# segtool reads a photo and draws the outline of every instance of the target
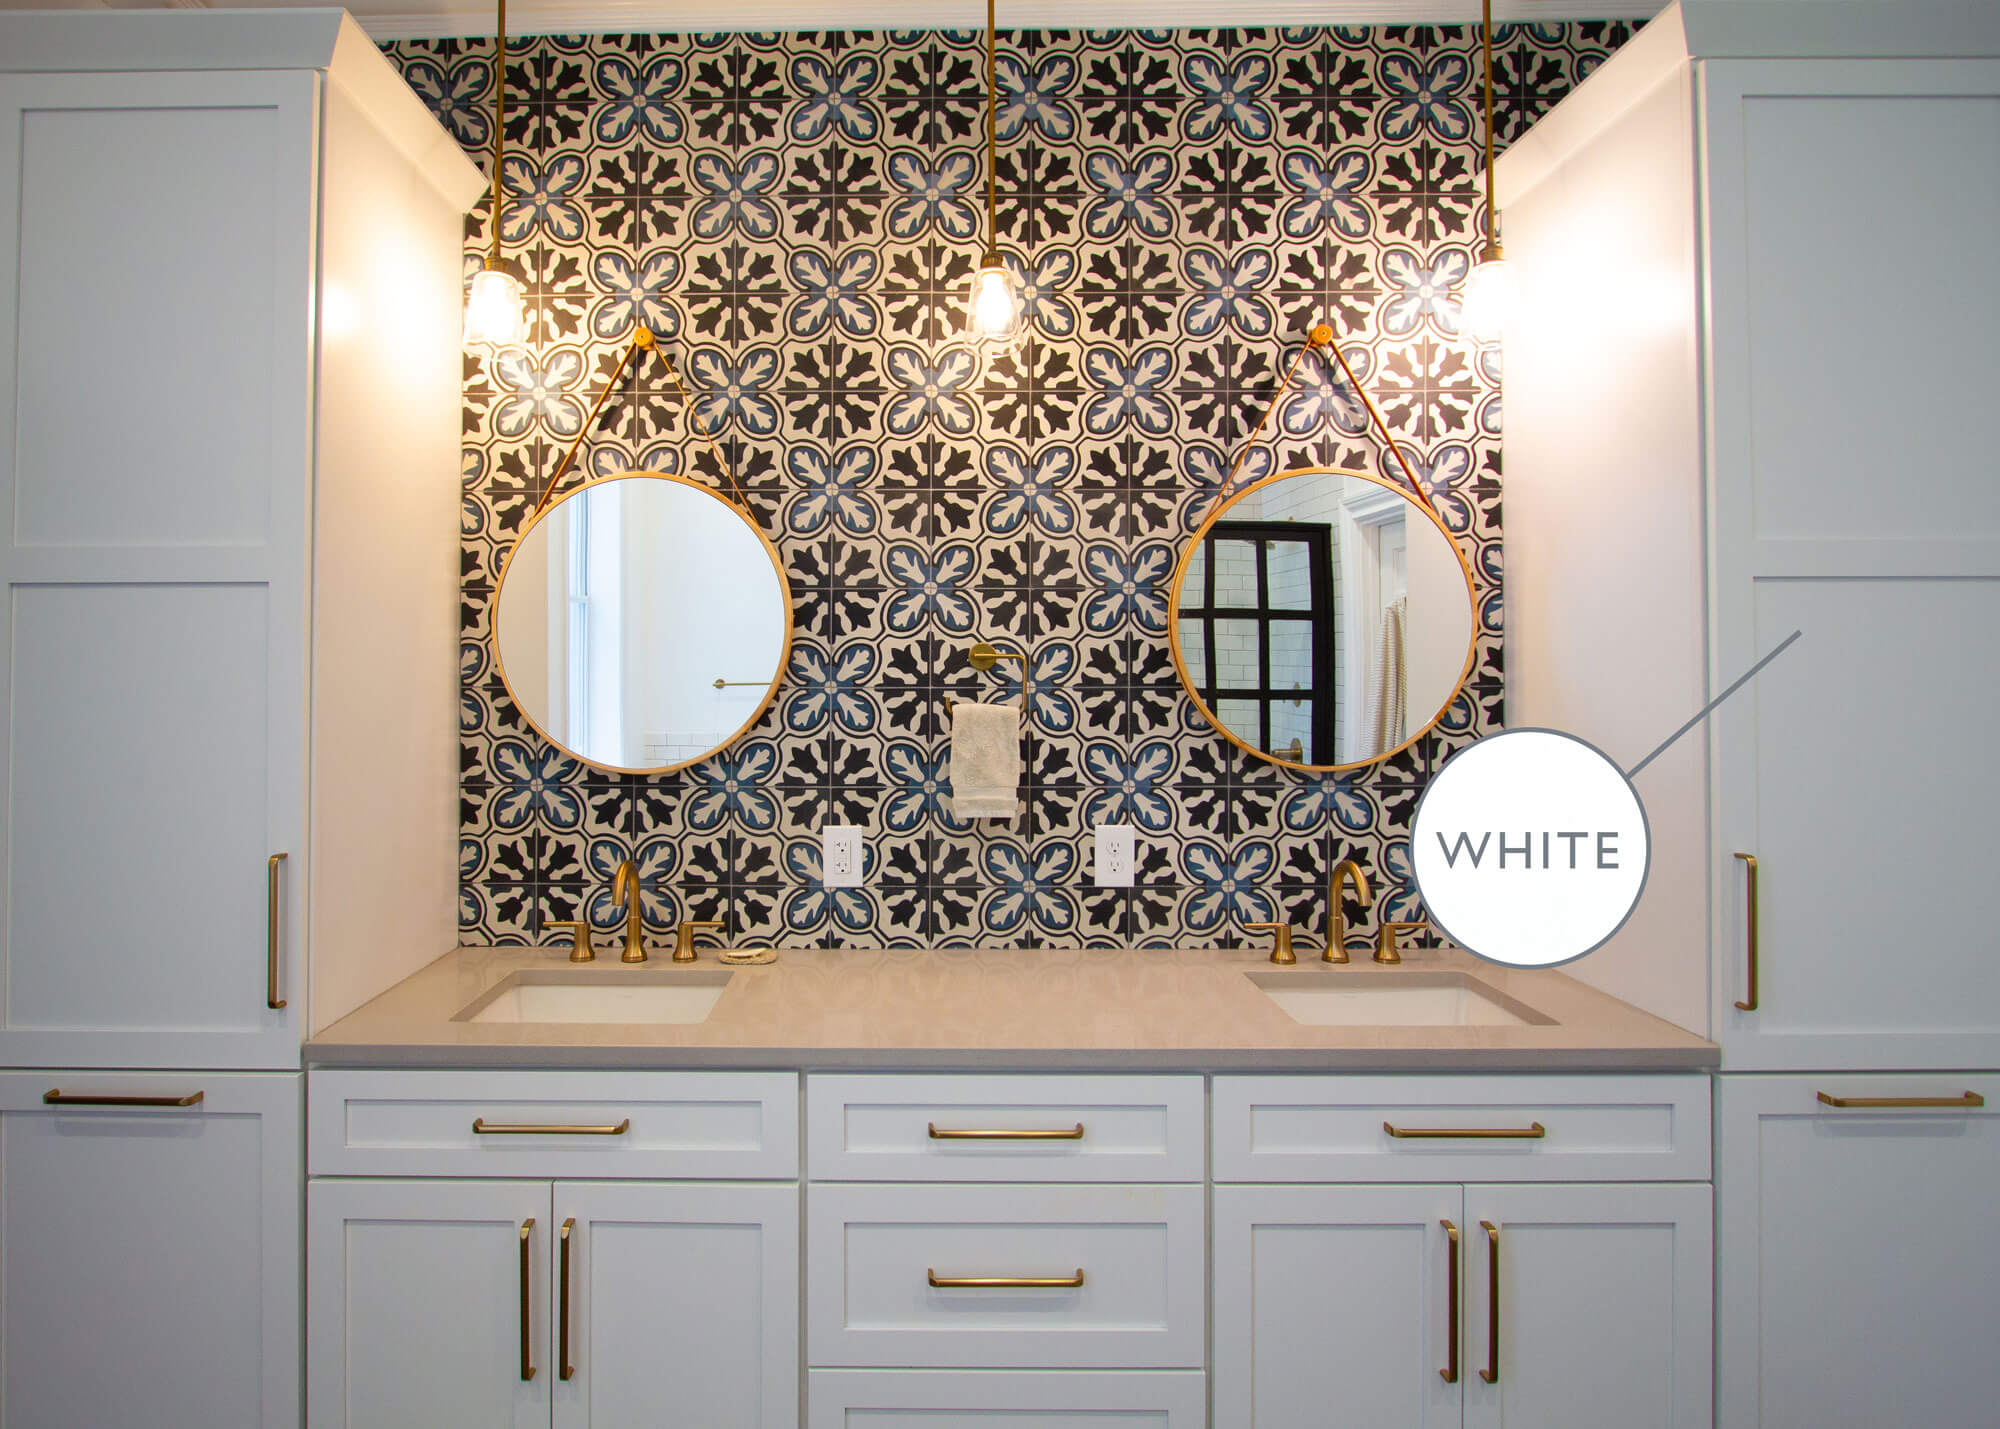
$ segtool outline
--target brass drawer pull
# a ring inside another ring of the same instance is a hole
[[[572,1235],[576,1222],[573,1216],[563,1222],[560,1231],[559,1287],[559,1378],[566,1382],[573,1378],[576,1369],[570,1360],[570,1319]]]
[[[1079,1288],[1085,1283],[1085,1271],[1079,1267],[1071,1277],[941,1277],[933,1270],[927,1270],[928,1284],[934,1288]]]
[[[476,1118],[472,1125],[473,1133],[481,1135],[571,1135],[612,1136],[627,1134],[630,1126],[630,1117],[614,1125],[566,1124],[488,1124],[481,1118]]]
[[[1546,1129],[1540,1122],[1532,1122],[1528,1128],[1399,1128],[1385,1120],[1382,1126],[1389,1136],[1400,1139],[1470,1138],[1475,1139],[1543,1139],[1546,1135]]]
[[[933,1123],[928,1123],[928,1137],[934,1140],[1081,1140],[1085,1133],[1085,1126],[1080,1122],[1070,1129],[940,1129]]]
[[[1859,1109],[1926,1108],[1978,1109],[1985,1106],[1985,1098],[1979,1093],[1968,1091],[1957,1097],[1837,1097],[1822,1091],[1816,1094],[1818,1102],[1830,1107]]]
[[[267,1009],[282,1010],[287,1006],[287,1001],[279,996],[280,954],[280,865],[286,861],[288,854],[281,852],[270,855],[267,864]]]
[[[1482,1220],[1480,1224],[1487,1234],[1489,1242],[1489,1270],[1490,1302],[1488,1355],[1489,1367],[1479,1372],[1481,1379],[1488,1384],[1498,1383],[1500,1370],[1500,1320],[1501,1316],[1500,1255],[1500,1232],[1491,1222]]]
[[[47,1105],[184,1108],[199,1105],[204,1099],[204,1091],[198,1090],[183,1097],[155,1096],[82,1095],[61,1093],[59,1089],[51,1089],[44,1094],[42,1101]]]
[[[531,1354],[531,1233],[536,1221],[531,1217],[522,1222],[519,1232],[519,1296],[520,1364],[519,1377],[522,1382],[532,1381],[536,1373]]]
[[[1449,1236],[1447,1280],[1448,1304],[1448,1365],[1439,1371],[1443,1382],[1455,1384],[1459,1379],[1460,1327],[1460,1308],[1459,1231],[1452,1221],[1445,1219],[1440,1222]]]
[[[1759,1008],[1759,962],[1758,861],[1754,855],[1738,852],[1732,856],[1746,864],[1747,928],[1746,933],[1747,973],[1747,999],[1735,1001],[1734,1006],[1740,1011],[1753,1011]]]

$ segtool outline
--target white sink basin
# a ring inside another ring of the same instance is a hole
[[[732,974],[725,972],[638,973],[609,970],[589,975],[552,970],[516,972],[460,1012],[454,1020],[488,1023],[689,1024],[705,1021],[722,995]]]
[[[1252,973],[1249,979],[1297,1023],[1313,1026],[1378,1026],[1383,1027],[1552,1025],[1554,1020],[1461,972],[1324,972],[1308,969],[1287,973]]]

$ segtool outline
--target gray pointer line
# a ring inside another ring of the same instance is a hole
[[[1634,778],[1648,765],[1659,757],[1677,741],[1800,638],[1802,630],[1795,630],[1791,634],[1679,728],[1664,743],[1625,773],[1628,779]]]

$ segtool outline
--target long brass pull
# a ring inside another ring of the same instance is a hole
[[[615,1124],[490,1124],[477,1117],[472,1124],[472,1132],[481,1135],[572,1135],[613,1136],[626,1134],[630,1126],[630,1117]]]
[[[1543,1139],[1546,1135],[1546,1129],[1540,1122],[1532,1122],[1528,1128],[1400,1128],[1385,1120],[1382,1126],[1389,1136],[1400,1139],[1459,1139],[1463,1138],[1482,1139]]]
[[[573,1216],[563,1222],[560,1232],[559,1287],[559,1378],[566,1382],[574,1376],[575,1368],[570,1359],[570,1319],[572,1235],[576,1222]]]
[[[1862,1109],[1909,1108],[1934,1108],[1975,1109],[1985,1107],[1984,1095],[1969,1090],[1956,1097],[1837,1097],[1822,1091],[1816,1094],[1819,1102],[1830,1107]]]
[[[531,1217],[522,1222],[519,1232],[519,1279],[520,1381],[531,1382],[536,1374],[531,1355],[531,1233],[536,1221]]]
[[[61,1093],[59,1089],[49,1089],[42,1098],[45,1105],[182,1108],[198,1105],[204,1100],[204,1092],[199,1090],[182,1097],[156,1096],[82,1095]]]
[[[280,865],[286,861],[288,854],[281,852],[270,855],[267,865],[267,1009],[280,1010],[287,1006],[287,1000],[279,997],[280,891]]]
[[[1461,1312],[1460,1308],[1459,1231],[1452,1221],[1445,1219],[1440,1222],[1449,1236],[1447,1285],[1448,1301],[1448,1349],[1447,1366],[1439,1371],[1444,1383],[1457,1383],[1459,1378],[1460,1322]]]
[[[928,1284],[934,1288],[1079,1288],[1085,1283],[1085,1271],[1079,1267],[1071,1277],[941,1277],[933,1270],[927,1270]]]
[[[928,1123],[928,1136],[932,1140],[1081,1140],[1085,1133],[1085,1126],[1080,1122],[1069,1129],[940,1129],[933,1123]]]
[[[1498,1383],[1500,1368],[1500,1298],[1501,1294],[1500,1271],[1500,1235],[1498,1229],[1490,1222],[1482,1220],[1480,1224],[1487,1234],[1489,1242],[1489,1272],[1490,1300],[1488,1358],[1489,1368],[1480,1371],[1480,1378],[1487,1384]]]
[[[1759,954],[1758,861],[1754,855],[1736,851],[1733,857],[1744,862],[1746,867],[1747,928],[1746,932],[1747,972],[1747,1000],[1738,1000],[1733,1004],[1740,1011],[1756,1011],[1759,1006]]]

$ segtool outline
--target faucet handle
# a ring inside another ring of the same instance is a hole
[[[1246,929],[1252,931],[1271,931],[1274,935],[1274,946],[1270,958],[1271,963],[1281,965],[1291,965],[1297,961],[1293,948],[1293,928],[1288,922],[1261,922],[1245,924]]]
[[[590,923],[580,920],[549,920],[543,925],[548,929],[569,929],[572,936],[572,945],[568,961],[580,963],[594,960],[595,954],[590,942]]]
[[[1374,961],[1384,964],[1399,964],[1403,961],[1400,954],[1396,949],[1396,938],[1399,931],[1420,929],[1429,927],[1427,919],[1405,921],[1385,921],[1380,925]]]
[[[726,925],[722,920],[684,920],[678,925],[675,951],[671,959],[674,963],[696,961],[694,942],[695,931],[701,929],[720,929]]]

